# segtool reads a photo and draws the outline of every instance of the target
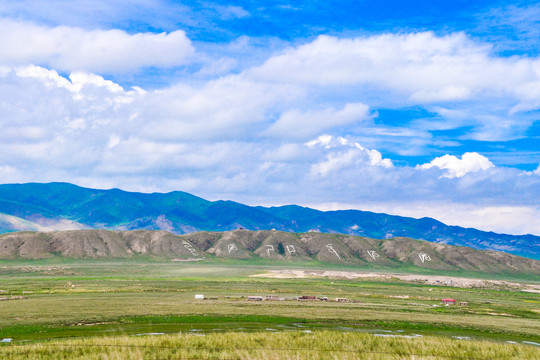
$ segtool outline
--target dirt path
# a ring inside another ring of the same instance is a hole
[[[540,285],[505,281],[501,280],[490,280],[469,278],[446,276],[403,274],[385,274],[370,272],[329,271],[291,270],[272,270],[262,274],[251,275],[252,277],[275,278],[325,278],[348,279],[352,280],[365,278],[366,279],[384,280],[397,279],[408,282],[419,282],[430,285],[435,285],[450,286],[466,288],[511,288],[528,292],[540,293]]]

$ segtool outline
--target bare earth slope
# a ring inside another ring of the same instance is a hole
[[[261,258],[295,262],[311,260],[336,264],[344,264],[362,266],[373,264],[386,267],[410,266],[438,270],[463,270],[490,273],[522,273],[531,275],[540,274],[540,261],[495,251],[484,251],[400,237],[382,240],[347,235],[312,233],[293,233],[273,231],[255,231],[239,230],[224,232],[201,232],[178,236],[165,231],[138,230],[132,231],[78,230],[58,232],[23,232],[0,235],[0,259],[40,259],[58,256],[74,258],[125,258],[137,256],[144,256],[182,260],[191,260],[202,259],[209,255],[237,259]]]

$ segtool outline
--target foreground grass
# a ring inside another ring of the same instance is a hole
[[[229,332],[225,333],[211,333],[201,336],[182,334],[155,336],[112,337],[54,341],[33,344],[0,346],[0,359],[89,359],[220,359],[224,360],[235,359],[383,359],[507,359],[535,360],[540,357],[540,350],[532,346],[513,344],[500,344],[480,341],[460,340],[436,337],[401,338],[397,337],[378,337],[371,334],[355,333],[345,333],[333,331],[320,331],[309,333],[298,331],[277,333],[260,332],[250,333]]]

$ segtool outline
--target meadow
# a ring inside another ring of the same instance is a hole
[[[171,262],[142,259],[112,261],[51,259],[38,261],[0,261],[0,299],[0,338],[0,357],[8,359],[68,358],[231,359],[297,359],[418,358],[533,359],[540,356],[540,313],[540,295],[509,288],[466,288],[427,285],[420,282],[407,283],[399,280],[318,278],[288,279],[250,277],[272,269],[333,268],[323,264],[257,263],[214,259],[204,262]],[[289,297],[307,295],[347,298],[347,303],[316,301],[246,301],[249,295]],[[441,306],[441,298],[453,298],[469,305]],[[195,300],[195,294],[204,294],[207,300]],[[462,274],[458,276],[482,276],[482,274]],[[333,266],[339,270],[353,269]]]

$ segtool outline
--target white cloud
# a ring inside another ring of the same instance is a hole
[[[333,136],[325,134],[326,135],[322,135],[317,138],[306,143],[307,147],[313,147],[317,145],[321,145],[327,148],[327,149],[331,147],[330,145],[333,140],[334,140]],[[340,138],[338,141],[342,141]]]
[[[0,126],[1,152],[10,159],[7,164],[17,170],[17,179],[32,178],[33,174],[45,174],[57,172],[59,177],[62,171],[82,172],[91,171],[92,167],[102,160],[103,150],[107,145],[107,133],[126,133],[127,124],[136,110],[134,101],[145,95],[137,90],[126,91],[118,85],[97,75],[91,74],[75,73],[71,75],[71,80],[61,76],[57,72],[34,66],[27,66],[13,69],[3,75],[0,82],[0,115],[2,119]]]
[[[257,78],[325,86],[369,85],[388,90],[401,95],[401,100],[396,97],[395,102],[423,103],[457,101],[485,97],[511,96],[521,103],[529,102],[533,96],[530,89],[536,90],[540,81],[540,62],[537,58],[514,57],[498,57],[492,54],[490,46],[472,40],[462,33],[455,33],[444,36],[436,36],[432,31],[408,34],[389,34],[343,39],[327,36],[320,36],[315,41],[296,48],[290,48],[281,54],[271,58],[259,68],[253,69],[252,74]]]
[[[357,161],[360,154],[358,151],[353,150],[349,150],[339,153],[335,153],[327,155],[326,159],[319,163],[312,165],[311,169],[311,173],[315,175],[325,176],[329,173],[333,171],[337,171],[344,167],[354,166]]]
[[[332,172],[336,172],[343,168],[354,167],[364,167],[367,165],[389,168],[393,167],[391,159],[383,159],[379,151],[372,149],[366,149],[356,142],[352,142],[342,137],[336,138],[329,135],[322,135],[316,139],[308,142],[304,145],[312,149],[317,147],[325,149],[325,159],[311,166],[311,175],[325,176]]]
[[[424,103],[445,101],[462,100],[466,99],[471,96],[471,92],[468,88],[456,86],[448,86],[443,88],[435,90],[422,90],[411,95],[409,99]]]
[[[120,30],[86,30],[74,27],[60,26],[54,28],[6,19],[0,19],[0,46],[3,50],[0,54],[0,63],[14,65],[43,65],[62,71],[86,71],[102,73],[123,72],[135,71],[143,67],[171,67],[185,64],[194,52],[194,47],[181,29],[170,33],[137,33],[132,35]]]
[[[451,178],[462,177],[469,173],[489,169],[494,167],[493,163],[485,157],[475,152],[469,152],[463,154],[461,159],[455,156],[446,154],[446,155],[433,159],[430,163],[419,165],[418,168],[423,169],[429,169],[433,167],[437,167],[448,171],[442,177]]]
[[[159,121],[145,122],[141,124],[145,130],[145,135],[161,140],[224,139],[248,138],[259,133],[274,113],[290,106],[302,95],[303,91],[293,86],[256,82],[242,75],[232,75],[198,85],[192,86],[180,84],[158,91],[149,94],[140,115],[141,119],[159,119]]]
[[[78,72],[74,72],[69,75],[69,79],[59,75],[55,70],[51,70],[38,66],[31,65],[14,68],[15,75],[21,78],[30,78],[39,79],[43,84],[49,88],[62,88],[66,89],[72,93],[80,93],[83,87],[90,87],[103,88],[110,93],[121,93],[125,90],[121,86],[109,80],[105,80],[102,76],[90,73]],[[144,93],[144,92],[135,87],[134,92]]]
[[[358,103],[353,104],[347,103],[341,110],[337,110],[331,107],[320,111],[310,110],[304,112],[297,110],[289,110],[283,113],[279,118],[264,134],[272,136],[277,136],[283,138],[288,138],[305,139],[319,134],[332,128],[364,121],[371,118],[369,107],[364,104]]]

